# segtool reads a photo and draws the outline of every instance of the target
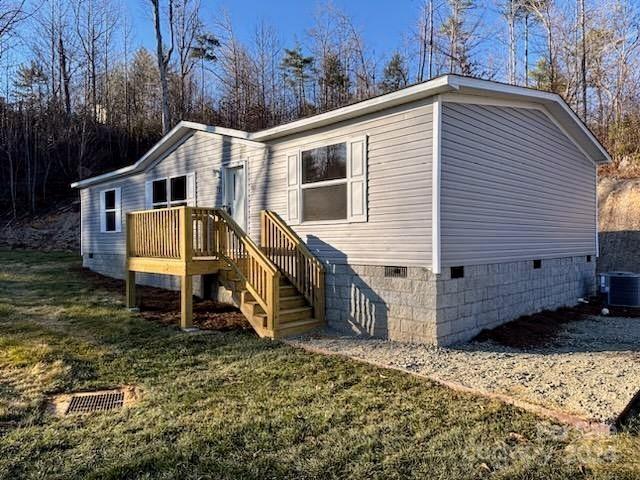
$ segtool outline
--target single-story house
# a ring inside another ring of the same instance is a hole
[[[468,340],[481,331],[533,312],[576,304],[579,298],[595,292],[595,258],[598,254],[596,181],[598,165],[611,161],[607,151],[558,94],[455,75],[447,75],[400,90],[254,133],[187,122],[180,122],[134,165],[72,184],[80,190],[82,264],[103,274],[145,284],[177,288],[176,275],[188,291],[224,280],[224,275],[209,277],[233,264],[245,296],[236,295],[236,302],[253,302],[248,317],[259,313],[265,326],[269,315],[300,322],[293,309],[310,308],[292,295],[305,289],[311,274],[300,281],[302,258],[316,257],[323,268],[321,280],[322,299],[307,316],[324,320],[334,329],[397,340],[444,345]],[[176,225],[157,237],[152,231],[173,220],[136,216],[130,212],[150,210],[177,212],[184,205],[193,207],[199,223],[185,224],[188,245],[208,243],[225,235],[206,234],[209,222],[223,222],[244,250],[232,258],[231,248],[224,256],[213,247],[202,250],[198,258],[219,261],[207,270],[204,262],[190,270],[139,262],[135,257],[181,258],[162,243],[175,239]],[[267,276],[280,279],[281,288],[288,288],[287,301],[276,308],[262,284]],[[286,267],[283,241],[272,236],[275,231],[298,250],[290,256],[298,266]],[[250,263],[260,262],[262,280],[236,267],[252,255]],[[139,242],[156,243],[154,253],[144,253]],[[304,324],[298,323],[285,333],[303,332]],[[137,231],[127,236],[128,223]],[[311,303],[314,295],[302,295]]]

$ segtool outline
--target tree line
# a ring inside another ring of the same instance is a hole
[[[414,20],[394,45],[385,45],[385,52],[376,52],[363,35],[363,23],[330,3],[318,4],[316,14],[294,42],[282,38],[276,27],[258,20],[249,38],[240,38],[228,13],[208,11],[196,0],[138,0],[140,9],[149,15],[134,19],[114,0],[0,0],[0,208],[12,215],[37,211],[42,206],[71,194],[68,183],[132,163],[181,119],[253,131],[395,90],[450,72],[552,91],[560,94],[592,129],[616,159],[610,173],[637,164],[640,124],[640,11],[632,0],[496,0],[492,3],[469,0],[424,0],[414,14]],[[150,22],[155,34],[152,45],[142,46],[134,35],[141,22]]]

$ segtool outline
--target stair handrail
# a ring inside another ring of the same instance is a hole
[[[324,321],[325,313],[325,288],[324,281],[326,269],[324,264],[310,251],[306,244],[297,234],[275,211],[263,210],[261,214],[261,246],[268,257],[307,300],[314,309],[314,316],[317,320]],[[287,249],[293,253],[287,253],[283,255],[283,249]]]
[[[278,330],[280,273],[277,267],[260,248],[234,220],[228,213],[220,209],[213,209],[214,214],[218,217],[216,223],[218,227],[217,250],[219,257],[227,263],[240,277],[245,284],[246,288],[265,311],[267,315],[267,328],[274,332]],[[228,233],[232,234],[235,238],[230,238],[224,231],[225,225],[228,229]],[[228,244],[238,241],[242,247]]]

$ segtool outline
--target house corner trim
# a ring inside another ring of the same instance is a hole
[[[432,271],[437,274],[441,273],[441,249],[440,218],[441,162],[441,140],[442,118],[442,99],[439,95],[434,98],[433,104],[432,149],[432,217]]]

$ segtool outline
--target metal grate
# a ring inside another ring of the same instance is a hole
[[[112,392],[109,392],[97,394],[86,394],[74,395],[71,400],[66,412],[67,414],[74,413],[86,413],[91,412],[106,411],[114,409],[118,409],[122,407],[124,402],[124,393],[121,391],[116,391]]]
[[[407,267],[393,266],[385,266],[385,270],[384,277],[399,278],[406,278],[407,276]]]

